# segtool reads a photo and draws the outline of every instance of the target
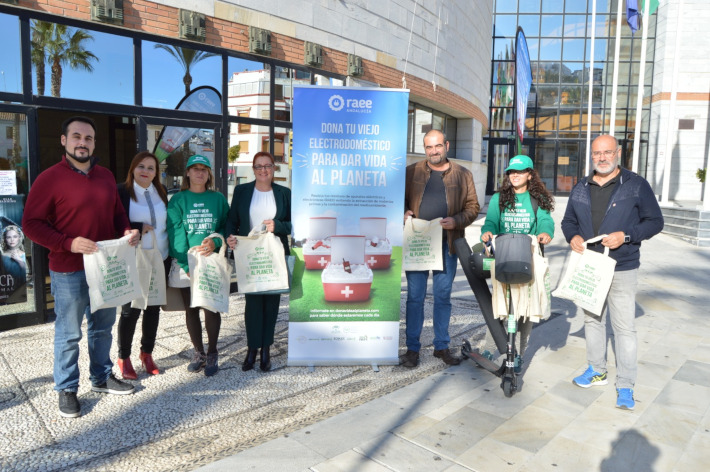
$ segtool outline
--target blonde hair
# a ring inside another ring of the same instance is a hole
[[[2,238],[1,247],[3,252],[6,252],[10,249],[7,244],[6,239],[6,235],[8,231],[12,230],[16,232],[19,236],[19,243],[17,248],[24,253],[24,244],[23,246],[24,239],[24,235],[22,231],[19,226],[15,225],[7,225],[2,231]]]

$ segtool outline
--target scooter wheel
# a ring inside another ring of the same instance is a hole
[[[501,386],[504,392],[504,395],[509,398],[513,396],[515,392],[515,388],[513,384],[511,379],[505,378],[507,379],[504,379]]]
[[[464,340],[462,345],[461,350],[462,355],[466,356],[468,352],[469,353],[472,352],[472,347],[469,341],[468,340]]]

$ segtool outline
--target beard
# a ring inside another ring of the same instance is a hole
[[[427,159],[430,164],[435,165],[439,165],[445,162],[447,158],[447,157],[445,153],[441,153],[441,154],[431,156],[427,156]]]
[[[88,153],[88,149],[84,148],[78,148],[79,149],[84,149],[87,151],[87,155],[84,157],[80,157],[72,153],[67,149],[65,149],[66,154],[74,160],[82,164],[86,163],[87,162],[91,159],[91,155]],[[77,148],[73,150],[76,152]]]
[[[618,159],[614,159],[603,162],[602,164],[598,162],[594,164],[594,169],[597,174],[604,176],[612,174],[616,169],[618,167],[619,161]]]

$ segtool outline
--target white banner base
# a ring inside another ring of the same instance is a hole
[[[399,321],[357,322],[334,322],[289,322],[288,366],[325,366],[348,365],[399,365]]]

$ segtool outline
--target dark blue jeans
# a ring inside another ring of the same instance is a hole
[[[438,271],[433,271],[433,290],[434,303],[433,310],[434,350],[448,349],[450,340],[448,331],[451,313],[451,304],[450,299],[453,281],[457,270],[457,256],[449,254],[447,241],[443,241],[443,254],[444,270]],[[408,350],[419,352],[421,348],[420,337],[424,320],[424,304],[427,288],[427,282],[430,271],[406,271],[408,291],[406,306],[406,342]]]
[[[50,271],[51,281],[51,291],[55,301],[55,308],[54,371],[55,391],[66,390],[76,392],[79,385],[79,343],[82,337],[81,326],[85,313],[87,318],[87,338],[90,361],[90,378],[92,385],[99,385],[104,383],[110,375],[113,365],[110,359],[110,350],[112,342],[112,328],[116,318],[116,308],[107,308],[91,313],[85,271],[63,273]]]

